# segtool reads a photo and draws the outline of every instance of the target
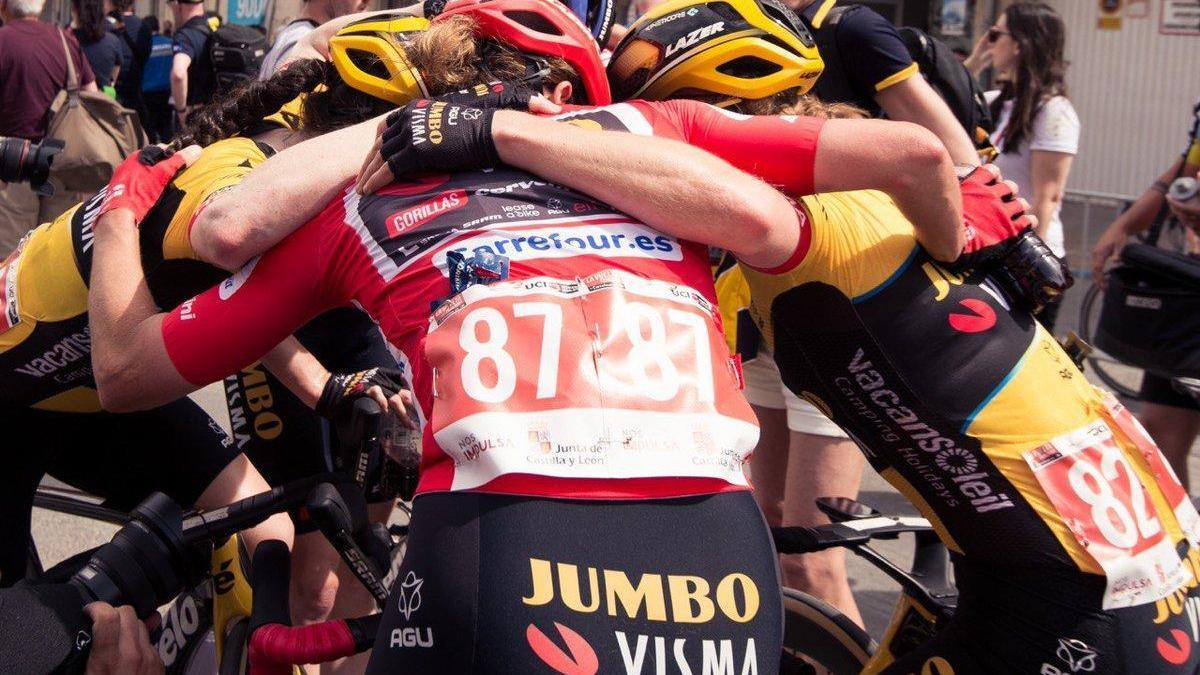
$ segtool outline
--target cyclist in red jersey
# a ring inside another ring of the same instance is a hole
[[[424,462],[410,553],[389,605],[374,664],[379,669],[529,671],[549,664],[561,672],[678,667],[736,663],[742,672],[774,672],[779,645],[779,608],[772,551],[740,467],[757,434],[714,316],[706,251],[648,229],[669,219],[737,223],[769,232],[768,223],[798,217],[791,207],[763,210],[774,191],[698,150],[677,146],[688,160],[662,180],[722,185],[704,200],[649,206],[636,196],[611,195],[606,203],[515,169],[427,174],[363,198],[350,186],[318,216],[224,284],[160,316],[141,290],[134,213],[116,209],[99,223],[92,310],[97,376],[105,402],[118,407],[179,394],[235,368],[278,341],[278,332],[324,308],[355,302],[378,320],[394,349],[410,361],[424,428]],[[819,120],[729,117],[704,104],[615,106],[592,115],[626,130],[706,143],[791,191],[812,190]],[[421,105],[426,139],[480,119],[485,111],[437,102]],[[522,117],[513,122],[564,133],[567,142],[595,142],[595,132]],[[786,160],[757,161],[764,137],[793,154]],[[498,159],[512,160],[521,140],[498,141]]]
[[[520,171],[505,168],[400,182],[371,197],[359,197],[352,186],[322,213],[227,283],[161,316],[140,292],[135,253],[126,247],[138,238],[124,211],[107,214],[99,226],[92,312],[102,398],[117,344],[131,338],[152,369],[125,362],[123,375],[168,396],[221,376],[281,339],[292,322],[353,300],[379,322],[392,345],[409,359],[422,414],[425,451],[410,550],[398,581],[373,661],[426,673],[479,669],[528,672],[556,659],[597,660],[611,670],[628,659],[680,659],[699,670],[706,657],[752,664],[752,672],[771,672],[778,655],[780,611],[771,546],[741,472],[741,460],[754,443],[758,429],[739,392],[714,315],[706,249],[666,237],[603,203]],[[753,216],[729,205],[770,188],[713,160],[706,173],[727,186],[713,204],[692,206],[706,217],[747,223]],[[455,295],[455,284],[491,274],[494,283],[468,285]],[[554,643],[566,639],[570,657]],[[810,182],[803,174],[780,178]]]

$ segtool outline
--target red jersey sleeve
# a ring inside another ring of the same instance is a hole
[[[682,140],[722,158],[734,166],[775,186],[792,197],[814,194],[814,166],[819,135],[824,123],[824,119],[789,115],[755,116],[732,113],[701,102],[686,100],[674,100],[663,102],[634,102],[648,117],[658,122],[665,121],[677,130]]]
[[[348,300],[339,296],[339,285],[329,278],[324,250],[327,210],[218,285],[183,303],[164,318],[162,336],[168,355],[179,373],[191,383],[201,385],[215,381],[252,363],[313,317]]]

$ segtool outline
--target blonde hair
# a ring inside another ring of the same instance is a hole
[[[738,106],[743,113],[755,115],[765,115],[786,114],[827,119],[861,119],[870,117],[865,111],[853,105],[845,103],[825,103],[814,96],[801,94],[795,89],[791,89],[763,99],[745,100]]]
[[[431,24],[428,29],[417,34],[403,48],[412,66],[420,72],[430,93],[436,95],[457,91],[481,82],[520,80],[526,76],[526,60],[518,51],[499,43],[477,39],[474,35],[475,22],[467,16],[453,16]],[[544,84],[551,86],[568,80],[577,91],[583,91],[580,77],[562,58],[546,58],[550,73]]]
[[[357,90],[344,82],[330,62],[317,59],[295,61],[265,81],[253,81],[205,107],[190,118],[188,128],[173,142],[176,148],[193,142],[205,145],[245,132],[298,96],[305,95],[302,122],[305,129],[317,133],[333,131],[395,109],[394,104]],[[458,91],[479,83],[520,80],[526,76],[526,60],[518,51],[492,41],[480,40],[474,36],[475,23],[469,17],[455,16],[430,25],[428,29],[414,35],[403,46],[408,61],[420,73],[430,95],[437,96]],[[546,59],[550,72],[543,84],[553,86],[566,80],[583,92],[578,74],[561,58]]]
[[[671,97],[695,100],[728,108],[729,110],[750,115],[779,115],[783,114],[830,119],[854,119],[870,117],[865,111],[853,105],[844,103],[825,103],[813,96],[800,93],[798,88],[792,88],[761,99],[733,99],[732,104],[729,96],[695,89],[681,90]]]

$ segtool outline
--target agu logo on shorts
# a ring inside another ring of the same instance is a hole
[[[389,638],[389,647],[394,649],[427,648],[434,646],[434,635],[431,627],[406,625],[392,629]],[[410,570],[398,587],[398,593],[397,608],[404,618],[405,623],[410,622],[413,616],[422,605],[421,592],[424,580],[416,576],[415,572]]]

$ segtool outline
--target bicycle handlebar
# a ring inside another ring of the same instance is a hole
[[[815,552],[840,547],[855,548],[878,538],[894,538],[903,533],[915,533],[932,531],[932,527],[925,518],[880,516],[811,527],[797,526],[770,528],[777,551],[782,554],[798,554]]]
[[[252,564],[254,575],[252,587],[254,601],[250,622],[251,635],[249,641],[248,663],[250,675],[290,675],[293,664],[310,664],[326,662],[360,653],[372,646],[382,615],[376,614],[355,619],[334,620],[298,627],[291,626],[288,596],[290,581],[290,553],[283,542],[271,540],[260,544],[255,551]]]

